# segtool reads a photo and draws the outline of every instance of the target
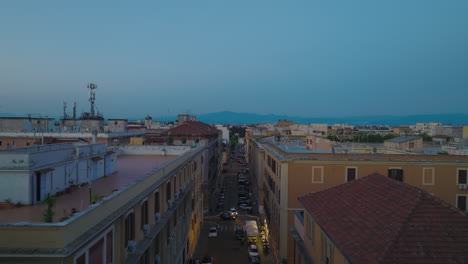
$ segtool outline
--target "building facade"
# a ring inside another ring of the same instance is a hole
[[[379,173],[408,184],[425,190],[451,205],[466,211],[468,193],[466,189],[468,165],[468,157],[464,156],[442,155],[430,155],[422,153],[408,152],[380,147],[334,147],[328,150],[308,150],[305,143],[301,145],[283,143],[274,137],[259,139],[251,138],[249,145],[249,163],[252,176],[259,189],[260,209],[270,228],[270,239],[279,252],[279,259],[294,264],[294,255],[293,240],[288,231],[288,227],[294,224],[294,211],[302,207],[296,198],[312,192],[316,192],[354,180],[373,173]]]
[[[178,264],[187,263],[194,251],[201,229],[203,219],[202,214],[203,203],[201,187],[204,161],[202,157],[206,148],[202,146],[196,147],[176,156],[154,155],[137,155],[132,153],[144,153],[150,151],[147,146],[132,146],[132,149],[122,149],[117,161],[118,171],[110,176],[99,179],[68,194],[58,196],[54,210],[59,214],[69,206],[76,206],[70,215],[61,219],[56,216],[51,224],[37,220],[43,205],[0,210],[0,219],[9,219],[0,223],[0,263],[71,263],[75,264],[100,263],[159,263]],[[99,191],[103,198],[93,203],[87,203],[87,196]]]

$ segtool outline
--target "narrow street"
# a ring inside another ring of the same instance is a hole
[[[213,263],[251,263],[248,252],[249,243],[247,242],[244,233],[244,239],[236,239],[235,232],[237,228],[245,228],[245,220],[256,220],[258,224],[258,204],[256,194],[252,192],[252,188],[251,183],[247,184],[239,184],[238,177],[247,166],[239,162],[244,159],[239,152],[239,150],[235,150],[235,154],[231,155],[232,162],[229,162],[224,168],[215,191],[209,202],[209,210],[205,215],[203,229],[193,259],[201,260],[208,256],[213,257]],[[274,263],[270,254],[266,253],[263,247],[261,236],[259,234],[256,244],[258,248],[260,263]],[[252,210],[243,210],[239,208],[239,189],[243,189],[252,204]],[[235,220],[229,219],[225,220],[220,218],[220,214],[229,212],[230,208],[236,208],[239,214]],[[208,237],[210,227],[218,227],[217,237]],[[248,178],[248,173],[243,174]],[[219,197],[224,195],[224,199]]]

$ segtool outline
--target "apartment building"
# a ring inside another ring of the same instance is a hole
[[[417,132],[422,134],[426,134],[430,136],[432,136],[436,134],[437,133],[436,130],[441,127],[442,127],[442,123],[430,122],[426,123],[417,123],[413,126],[411,126],[412,129]]]
[[[327,263],[331,264],[346,263],[353,264],[386,263],[464,263],[468,258],[468,252],[466,248],[468,244],[468,215],[422,190],[379,174],[374,174],[318,192],[299,197],[299,201],[305,210],[295,212],[294,228],[290,228],[295,241],[295,263]]]
[[[96,179],[68,193],[64,193],[56,197],[56,203],[52,208],[54,212],[52,222],[44,222],[43,213],[46,206],[42,204],[0,210],[0,263],[70,263],[74,264],[101,263],[159,263],[178,264],[187,263],[193,253],[201,228],[203,219],[202,214],[203,202],[201,189],[205,147],[172,146],[169,152],[158,146],[129,146],[120,148],[117,160],[117,171],[110,175]]]
[[[367,146],[363,144],[331,146],[330,148],[310,148],[315,144],[309,136],[309,150],[306,143],[295,139],[291,144],[287,139],[278,137],[259,138],[250,138],[249,149],[249,161],[252,182],[258,185],[259,193],[259,209],[268,225],[270,239],[279,252],[279,261],[294,263],[294,249],[292,236],[288,232],[288,227],[294,224],[294,212],[302,207],[297,198],[301,196],[330,188],[374,173],[378,173],[413,186],[423,189],[449,204],[466,212],[468,195],[467,186],[468,156],[456,155],[440,155],[386,148],[382,145]]]
[[[146,131],[128,131],[127,126],[129,122],[125,119],[109,119],[106,127],[104,124],[104,120],[101,116],[93,118],[85,116],[79,119],[74,119],[66,118],[58,120],[50,118],[14,117],[0,117],[0,149],[5,149],[20,148],[48,144],[48,141],[56,139],[82,139],[91,142],[105,143],[109,145],[121,145],[129,143],[131,137],[144,135]]]
[[[179,115],[178,125],[161,133],[162,137],[167,138],[167,144],[177,146],[187,146],[202,145],[207,149],[203,154],[204,163],[203,164],[203,176],[202,174],[204,198],[206,202],[210,198],[209,194],[213,192],[215,187],[218,183],[222,165],[222,132],[211,125],[197,121],[193,121],[186,115]]]

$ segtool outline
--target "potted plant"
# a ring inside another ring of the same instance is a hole
[[[102,196],[98,194],[92,194],[91,196],[91,200],[93,204],[94,204],[103,198],[102,197]]]
[[[53,221],[53,217],[55,214],[55,213],[52,209],[56,202],[56,197],[50,193],[47,193],[45,198],[43,201],[47,206],[43,213],[43,218],[44,222],[50,223]]]
[[[66,209],[63,209],[63,216],[60,220],[61,222],[66,220],[70,218],[70,216],[68,214]]]
[[[15,205],[13,204],[11,199],[10,198],[6,198],[8,199],[5,199],[3,203],[0,203],[0,208],[5,209],[10,209],[15,207]]]

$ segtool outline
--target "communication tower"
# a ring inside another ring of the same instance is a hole
[[[95,94],[94,90],[97,89],[97,85],[93,83],[89,83],[87,86],[88,89],[90,89],[89,100],[89,101],[91,104],[90,115],[91,117],[95,117],[95,104],[94,106],[95,98]]]

